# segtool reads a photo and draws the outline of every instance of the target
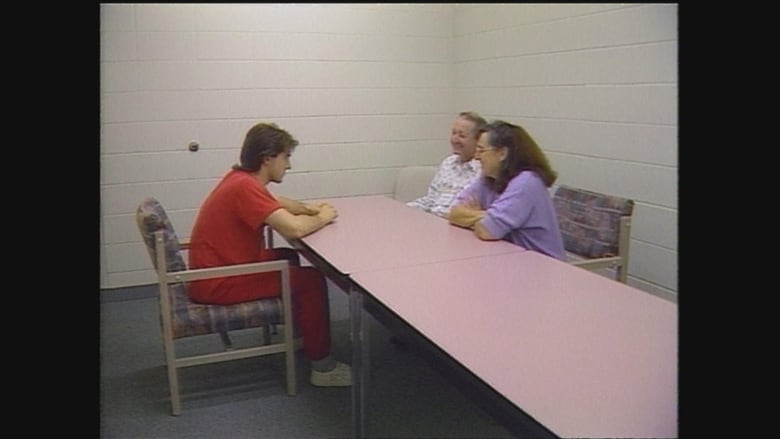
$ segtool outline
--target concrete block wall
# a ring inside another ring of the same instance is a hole
[[[677,6],[672,4],[486,4],[482,5],[460,5],[455,8],[454,62],[455,104],[457,108],[476,108],[489,119],[503,119],[525,127],[544,150],[559,175],[558,184],[566,184],[635,200],[629,268],[629,284],[665,297],[676,299],[677,287],[678,140],[677,53],[678,43]]]
[[[102,4],[101,9],[100,57],[101,121],[101,289],[154,283],[155,279],[134,222],[134,209],[144,195],[155,195],[165,204],[182,238],[187,238],[201,200],[236,160],[244,134],[256,121],[274,121],[301,141],[284,184],[271,187],[278,194],[301,199],[392,193],[396,174],[401,166],[437,164],[449,152],[448,137],[453,114],[467,109],[522,125],[536,138],[559,173],[559,182],[636,200],[628,282],[641,289],[674,299],[677,292],[677,5],[666,4]],[[201,145],[198,153],[187,150],[193,139]]]

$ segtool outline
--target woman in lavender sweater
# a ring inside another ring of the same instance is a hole
[[[484,240],[504,239],[522,247],[565,261],[565,255],[562,238],[548,189],[555,181],[558,175],[551,168],[547,159],[537,144],[522,127],[498,120],[490,123],[481,130],[476,149],[476,159],[481,162],[481,175],[457,195],[448,218],[451,224],[473,229],[478,238]]]

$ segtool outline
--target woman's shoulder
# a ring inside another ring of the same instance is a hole
[[[547,192],[547,188],[542,179],[535,171],[530,170],[526,170],[517,175],[513,178],[509,182],[508,186],[517,188],[524,187],[543,190]]]

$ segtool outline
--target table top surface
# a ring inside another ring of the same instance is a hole
[[[451,225],[445,219],[408,206],[401,202],[384,196],[363,196],[357,197],[327,199],[316,201],[331,203],[340,214],[335,221],[322,229],[299,240],[317,253],[326,256],[329,263],[343,274],[348,274],[382,269],[413,266],[448,260],[466,259],[490,255],[526,252],[526,248],[504,241],[482,241],[470,230]]]
[[[526,251],[381,270],[353,273],[353,280],[502,395],[559,436],[592,437],[677,437],[678,312],[676,304],[610,279],[532,251]]]

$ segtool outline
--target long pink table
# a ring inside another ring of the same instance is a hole
[[[335,222],[317,232],[302,239],[298,243],[314,252],[327,257],[327,262],[342,274],[419,265],[428,263],[527,251],[523,248],[504,241],[481,241],[476,239],[472,231],[452,226],[444,219],[407,206],[400,202],[384,196],[364,196],[321,200],[333,205],[340,214]]]
[[[677,305],[606,278],[537,253],[529,252],[516,253],[354,274],[353,280],[417,330],[498,392],[557,435],[567,437],[677,437]]]
[[[339,213],[336,221],[315,233],[290,243],[308,260],[350,295],[350,331],[353,351],[352,360],[352,411],[353,431],[357,437],[365,437],[365,405],[368,376],[368,343],[362,343],[368,339],[368,328],[363,317],[364,303],[364,292],[354,285],[351,276],[355,273],[423,265],[445,261],[523,252],[528,250],[504,241],[481,242],[468,230],[452,226],[444,219],[407,206],[403,203],[384,196],[360,196],[319,200],[333,205]]]
[[[388,308],[466,368],[552,432],[561,436],[664,437],[677,435],[677,319],[676,305],[628,286],[503,241],[484,242],[476,239],[471,231],[452,226],[447,221],[383,196],[325,199],[340,211],[336,222],[307,237],[291,242],[305,257],[350,293],[350,312],[353,361],[352,415],[354,435],[364,438],[367,371],[367,328],[363,320],[364,295]]]

